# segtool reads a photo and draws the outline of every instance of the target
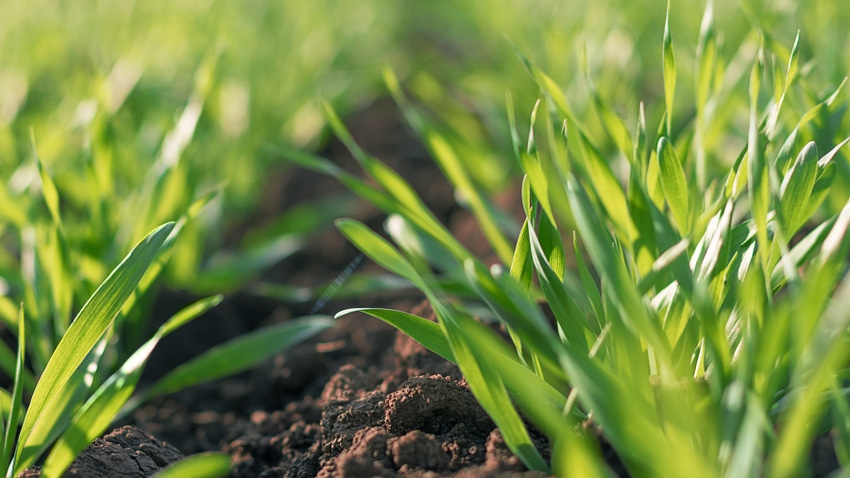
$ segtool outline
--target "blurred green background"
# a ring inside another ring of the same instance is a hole
[[[260,1],[228,2],[201,0],[127,2],[34,0],[18,3],[6,0],[0,15],[0,210],[4,249],[0,262],[4,277],[20,267],[16,258],[28,218],[46,214],[39,200],[40,186],[30,138],[59,189],[68,237],[85,284],[97,284],[133,242],[160,222],[176,218],[200,195],[223,186],[223,191],[184,232],[170,278],[178,286],[185,286],[203,270],[210,251],[222,247],[223,228],[254,212],[268,172],[286,170],[286,163],[275,150],[279,145],[316,151],[327,138],[316,98],[325,98],[344,115],[387,93],[381,79],[382,67],[389,66],[436,120],[454,128],[460,151],[475,149],[479,184],[486,192],[505,188],[515,174],[505,116],[505,94],[510,91],[522,122],[537,96],[537,90],[514,51],[514,46],[564,87],[578,115],[591,108],[588,85],[579,68],[584,62],[598,92],[634,127],[639,101],[647,102],[649,124],[658,124],[663,106],[661,45],[666,5],[663,1],[458,0],[454,1]],[[801,29],[801,57],[817,75],[815,97],[837,87],[850,65],[849,9],[837,0],[736,1],[718,0],[713,7],[721,57],[746,72],[751,63],[759,29],[767,40],[788,49]],[[695,50],[705,3],[675,0],[671,6],[671,32],[676,43],[680,97],[692,97]],[[729,103],[726,114],[734,121],[746,124],[746,97]],[[678,102],[675,131],[693,118],[694,105]],[[717,139],[743,142],[744,126],[737,137]],[[733,158],[708,158],[722,165]]]

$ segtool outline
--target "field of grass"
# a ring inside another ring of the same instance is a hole
[[[132,3],[35,1],[4,5],[0,21],[0,367],[3,378],[0,463],[10,477],[39,462],[46,476],[59,476],[78,453],[118,417],[151,397],[243,370],[334,324],[329,317],[304,317],[239,337],[180,367],[142,394],[133,394],[147,358],[159,340],[256,279],[345,212],[330,198],[247,229],[267,179],[303,167],[331,175],[387,213],[388,241],[354,220],[340,219],[335,224],[368,258],[422,290],[437,313],[439,324],[397,310],[357,309],[390,323],[460,367],[476,397],[526,466],[562,475],[611,475],[596,443],[577,424],[597,425],[632,473],[641,476],[755,476],[796,476],[810,472],[808,450],[814,436],[834,432],[839,463],[850,463],[850,404],[847,399],[850,190],[848,95],[844,82],[850,67],[849,9],[834,1],[596,2],[507,0],[440,2],[342,1],[232,3],[192,0]],[[471,254],[431,215],[404,179],[354,144],[343,123],[347,113],[389,94],[478,223],[499,263],[485,264]],[[159,289],[188,289],[200,299],[145,337]],[[316,154],[333,134],[351,150],[369,181],[343,172]],[[490,198],[521,182],[523,218],[515,224]],[[551,464],[534,448],[522,415],[554,443]],[[216,454],[199,457],[192,466],[226,469],[227,460]],[[503,341],[480,321],[505,323],[512,341]]]

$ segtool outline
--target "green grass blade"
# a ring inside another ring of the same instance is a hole
[[[500,228],[492,207],[486,198],[475,185],[464,168],[457,154],[445,138],[433,130],[427,130],[425,134],[425,140],[430,150],[441,166],[446,176],[452,183],[456,191],[464,195],[472,211],[480,225],[482,231],[499,258],[504,262],[508,262],[511,256],[511,248]]]
[[[612,285],[619,306],[624,312],[630,326],[644,334],[647,341],[656,351],[664,364],[670,348],[663,338],[658,322],[651,319],[632,279],[621,260],[617,259],[622,256],[612,247],[610,234],[598,221],[598,217],[588,198],[575,179],[572,178],[567,191],[580,234],[596,269]]]
[[[595,87],[591,84],[591,94],[597,111],[602,121],[605,126],[604,130],[612,140],[622,155],[628,159],[633,159],[634,149],[630,133],[622,118],[604,101]]]
[[[146,392],[145,396],[170,393],[190,386],[228,376],[249,368],[292,346],[297,344],[332,326],[334,321],[325,316],[308,316],[259,329],[212,348],[201,355],[178,367],[158,381]]]
[[[701,24],[697,50],[697,57],[696,102],[696,107],[702,109],[707,105],[712,86],[712,81],[715,75],[715,67],[717,56],[717,41],[714,26],[714,15],[713,0],[708,0],[706,4]]]
[[[394,172],[381,163],[371,159],[361,151],[363,161],[374,166],[389,177],[388,182],[394,184],[404,184],[400,187],[406,193],[394,195],[369,185],[345,172],[329,161],[304,153],[282,147],[282,152],[293,162],[309,169],[333,176],[356,194],[374,204],[388,214],[398,214],[406,218],[423,231],[430,235],[452,254],[456,260],[460,261],[471,256],[465,249],[439,222],[428,210],[412,189]]]
[[[358,221],[349,219],[341,219],[336,221],[336,225],[342,234],[373,261],[382,267],[410,281],[418,286],[422,283],[419,275],[412,265],[385,240]]]
[[[538,280],[549,305],[552,309],[559,326],[559,332],[566,340],[568,346],[574,348],[580,353],[588,354],[589,348],[584,333],[585,329],[583,316],[574,301],[567,293],[560,278],[552,268],[533,230],[529,228],[529,233],[532,250],[532,256]],[[540,226],[545,229],[545,224]]]
[[[461,160],[456,150],[442,134],[421,117],[405,95],[397,79],[390,69],[384,69],[384,80],[392,96],[403,112],[409,123],[422,137],[426,145],[439,166],[456,191],[464,196],[481,227],[483,233],[495,252],[504,263],[508,262],[511,256],[511,248],[500,229],[492,207],[473,180],[467,168]]]
[[[659,160],[660,178],[663,191],[682,237],[688,237],[691,227],[691,219],[687,179],[673,147],[666,137],[661,137],[658,142],[657,153]]]
[[[18,329],[18,348],[13,389],[10,399],[10,405],[4,432],[3,446],[1,451],[0,462],[2,469],[14,470],[16,464],[12,461],[12,453],[18,427],[23,408],[22,398],[24,386],[23,373],[26,356],[26,326],[23,305],[22,305],[19,312]]]
[[[70,424],[51,449],[42,468],[42,477],[47,478],[61,476],[79,453],[106,430],[133,393],[150,354],[162,338],[220,303],[223,297],[219,295],[200,300],[181,310],[165,323],[150,340],[145,343],[128,358],[120,369],[110,376],[89,399],[74,416]]]
[[[529,223],[526,218],[518,237],[511,265],[510,272],[511,276],[526,289],[530,291],[532,287],[533,267],[530,250]]]
[[[783,227],[783,231],[786,237],[792,237],[808,218],[805,214],[808,210],[807,206],[817,178],[818,168],[818,154],[817,147],[814,142],[810,142],[802,150],[794,163],[785,175],[780,188],[779,216]]]
[[[437,323],[409,313],[388,309],[366,308],[356,308],[341,311],[336,314],[336,318],[358,312],[366,314],[386,322],[407,335],[429,350],[451,362],[455,361],[449,342],[446,338],[442,327]]]
[[[48,423],[40,424],[39,420],[44,410],[51,406],[57,394],[75,372],[86,356],[102,336],[138,284],[147,269],[156,257],[163,243],[174,227],[174,223],[168,223],[156,229],[140,242],[112,272],[83,307],[50,358],[33,394],[21,431],[16,455],[19,456],[23,449],[30,445],[27,440],[36,427],[50,427]]]
[[[762,50],[753,66],[750,79],[750,106],[747,156],[748,194],[751,210],[757,233],[759,257],[763,266],[767,269],[770,250],[770,244],[768,240],[767,219],[770,197],[768,166],[764,153],[765,143],[759,129],[758,112],[758,100],[761,80],[763,73],[763,67]]]
[[[594,333],[598,336],[602,331],[604,316],[604,311],[601,296],[598,287],[591,274],[589,269],[586,264],[582,252],[579,247],[579,243],[577,235],[574,230],[573,235],[573,243],[574,255],[582,286],[586,295],[587,295],[594,314],[596,318],[596,322],[590,322],[590,326]]]
[[[662,59],[663,65],[663,77],[666,111],[666,132],[665,136],[672,137],[671,127],[675,92],[677,79],[676,68],[676,63],[673,46],[672,37],[670,33],[670,1],[668,0],[663,39]]]
[[[579,138],[587,178],[593,186],[593,190],[606,212],[607,216],[622,240],[630,244],[632,240],[637,234],[633,221],[629,214],[628,203],[625,193],[610,166],[602,157],[600,153],[592,144],[586,136],[580,133]]]
[[[566,405],[566,396],[520,363],[504,341],[485,325],[473,320],[463,320],[458,324],[467,336],[476,338],[468,342],[477,355],[487,357],[492,366],[499,374],[514,401],[527,413],[534,424],[548,436],[555,437],[572,433],[573,420],[562,415]]]
[[[152,476],[155,478],[215,478],[227,476],[231,473],[230,460],[232,459],[227,454],[215,452],[210,452],[192,455],[166,467],[166,468]]]
[[[547,470],[548,466],[531,440],[525,427],[510,398],[503,382],[497,372],[490,364],[490,353],[480,348],[480,339],[466,334],[460,323],[473,322],[472,318],[456,314],[433,299],[432,304],[438,317],[444,321],[448,338],[458,365],[468,383],[473,394],[500,429],[507,445],[531,470]]]

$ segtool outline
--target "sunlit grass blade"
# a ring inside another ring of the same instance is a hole
[[[145,398],[168,393],[201,383],[228,376],[247,369],[299,343],[332,326],[334,321],[325,316],[307,316],[302,318],[288,321],[278,324],[261,328],[209,349],[201,355],[179,366],[158,381],[145,392]]]
[[[362,152],[361,160],[368,162],[385,173],[391,178],[390,182],[395,184],[404,183],[401,188],[404,192],[398,196],[370,185],[342,170],[332,163],[324,159],[289,149],[282,150],[289,159],[306,168],[333,176],[359,196],[371,202],[389,214],[398,214],[406,218],[422,230],[430,235],[446,249],[459,262],[471,256],[460,243],[447,231],[424,205],[410,186],[382,163],[376,163]],[[402,198],[410,200],[405,202]],[[342,127],[341,121],[338,126]]]
[[[465,318],[459,322],[460,329],[468,336],[476,339],[468,341],[479,356],[486,356],[490,358],[494,368],[499,374],[514,401],[529,414],[532,422],[548,436],[572,435],[575,417],[565,416],[567,400],[565,395],[519,362],[506,343],[484,324]]]
[[[575,349],[580,353],[586,354],[589,350],[585,337],[583,316],[573,300],[567,293],[563,285],[563,278],[558,276],[546,256],[536,235],[533,230],[529,229],[530,242],[532,253],[532,257],[539,283],[556,318],[559,328],[559,332],[566,339],[567,345]],[[541,229],[545,229],[547,225],[541,224]]]
[[[623,120],[601,96],[592,83],[590,87],[595,107],[605,127],[605,131],[617,147],[621,154],[628,159],[633,159],[634,147],[632,142],[631,135]]]
[[[40,424],[39,419],[45,409],[51,406],[61,388],[75,372],[86,356],[101,337],[138,284],[147,269],[156,257],[163,243],[174,227],[174,223],[168,223],[154,230],[132,250],[89,299],[57,346],[36,387],[21,429],[16,455],[19,459],[25,447],[36,445],[27,442],[35,427],[52,427],[50,423]],[[19,461],[15,472],[21,470]]]
[[[588,478],[612,478],[617,476],[602,459],[599,451],[591,439],[579,436],[568,436],[557,439],[553,444],[553,472],[558,476],[582,476]]]
[[[715,77],[715,66],[717,59],[717,42],[714,24],[714,7],[713,0],[706,1],[706,3],[701,24],[697,50],[697,72],[695,104],[698,109],[704,109],[707,105],[712,86],[713,81]]]
[[[850,317],[847,313],[847,297],[850,297],[850,285],[846,279],[838,287],[835,297],[840,300],[841,305],[830,308],[822,321],[826,326],[822,327],[807,346],[812,354],[809,369],[798,371],[798,386],[792,398],[792,405],[780,419],[783,432],[777,441],[768,461],[767,473],[780,477],[800,475],[805,462],[804,457],[815,431],[812,425],[822,413],[823,403],[820,395],[831,386],[834,372],[840,367],[844,367],[850,354],[850,343],[846,333],[838,332],[846,330]],[[819,280],[805,283],[819,286]],[[803,320],[812,318],[802,316]]]
[[[622,308],[629,320],[629,326],[644,334],[649,344],[653,347],[664,365],[669,348],[662,337],[659,324],[651,319],[644,304],[641,299],[636,288],[623,263],[618,259],[620,255],[612,247],[609,233],[599,223],[596,214],[582,188],[572,178],[568,192],[572,208],[578,224],[578,229],[592,261],[598,272],[609,280],[617,296],[618,306]]]
[[[531,257],[531,253],[529,233],[529,222],[527,219],[523,224],[522,228],[518,237],[510,269],[511,276],[530,291],[532,286],[533,268],[533,263]]]
[[[22,398],[24,386],[23,373],[26,356],[26,326],[23,307],[22,305],[19,312],[18,329],[18,348],[13,388],[8,409],[8,415],[5,415],[6,419],[5,428],[3,431],[3,440],[0,458],[0,470],[6,469],[11,473],[15,468],[15,463],[12,454],[19,423],[23,412],[23,407]]]
[[[455,361],[449,342],[446,338],[443,328],[436,322],[405,312],[388,309],[364,308],[342,310],[336,314],[337,318],[353,313],[360,312],[382,320],[396,328],[415,340],[424,347],[451,362]]]
[[[498,376],[495,371],[484,365],[487,358],[476,355],[467,342],[470,338],[465,337],[458,329],[458,321],[464,319],[439,302],[425,279],[419,275],[415,268],[384,240],[360,223],[352,220],[337,221],[337,226],[345,236],[363,252],[381,266],[405,277],[423,290],[429,298],[450,346],[452,354],[468,382],[473,393],[501,430],[507,444],[523,461],[526,465],[535,469],[545,469],[546,465],[539,453],[534,447]],[[424,327],[432,327],[420,323]]]
[[[779,216],[782,223],[784,233],[789,237],[793,236],[809,217],[803,215],[807,212],[807,206],[817,178],[818,168],[818,156],[817,147],[814,142],[810,142],[802,150],[794,163],[785,175],[780,188]]]
[[[96,438],[104,432],[134,392],[146,362],[150,354],[161,339],[218,304],[223,298],[219,295],[200,300],[183,309],[161,326],[152,338],[133,353],[118,371],[111,375],[76,413],[68,427],[53,446],[42,467],[42,476],[46,478],[61,476],[77,455]]]
[[[215,452],[209,452],[192,455],[168,466],[154,475],[155,478],[215,478],[227,476],[231,473],[230,461],[231,457],[227,454]]]
[[[670,1],[668,0],[663,39],[662,57],[664,92],[666,108],[666,132],[665,136],[672,137],[672,117],[677,78],[676,67],[676,63],[673,46],[672,37],[670,31]]]
[[[467,168],[461,160],[456,150],[443,135],[417,112],[404,93],[396,77],[390,69],[385,69],[383,76],[389,91],[403,112],[407,120],[422,137],[426,145],[439,166],[458,194],[463,195],[481,227],[482,231],[495,252],[503,262],[509,262],[511,249],[500,228],[492,207],[473,180]]]
[[[350,241],[373,261],[382,267],[410,281],[418,286],[423,285],[422,280],[417,272],[408,261],[403,258],[388,242],[373,232],[369,228],[357,221],[349,219],[341,219],[336,221],[336,226],[346,237]]]
[[[621,239],[629,244],[636,235],[636,230],[632,219],[629,214],[627,198],[619,182],[611,169],[610,165],[603,159],[600,153],[583,134],[579,134],[579,142],[584,160],[582,164],[588,179],[593,185],[593,190],[597,198],[604,208],[607,215]]]
[[[687,237],[691,228],[690,200],[688,190],[688,183],[680,162],[676,155],[674,148],[666,138],[662,136],[658,143],[657,154],[659,161],[661,183],[666,199],[682,237]]]
[[[770,251],[770,244],[768,240],[767,219],[770,197],[768,166],[764,153],[765,149],[765,142],[759,126],[758,115],[758,103],[760,87],[764,67],[761,49],[752,69],[749,86],[750,102],[747,159],[748,196],[751,210],[756,229],[759,247],[758,252],[762,265],[767,268]]]
[[[499,428],[508,446],[529,468],[537,470],[548,470],[548,466],[531,440],[525,427],[508,394],[507,390],[496,369],[489,365],[489,352],[477,347],[476,339],[464,333],[460,325],[473,319],[455,313],[438,302],[431,300],[438,318],[444,321],[447,335],[458,364],[474,395]]]

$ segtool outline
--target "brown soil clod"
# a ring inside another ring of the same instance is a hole
[[[78,456],[66,472],[64,477],[99,478],[125,477],[132,478],[148,477],[184,457],[179,450],[165,442],[158,440],[149,434],[135,427],[126,426],[115,429],[101,438],[97,439]],[[19,478],[35,478],[41,475],[41,468],[33,467],[23,472]]]

